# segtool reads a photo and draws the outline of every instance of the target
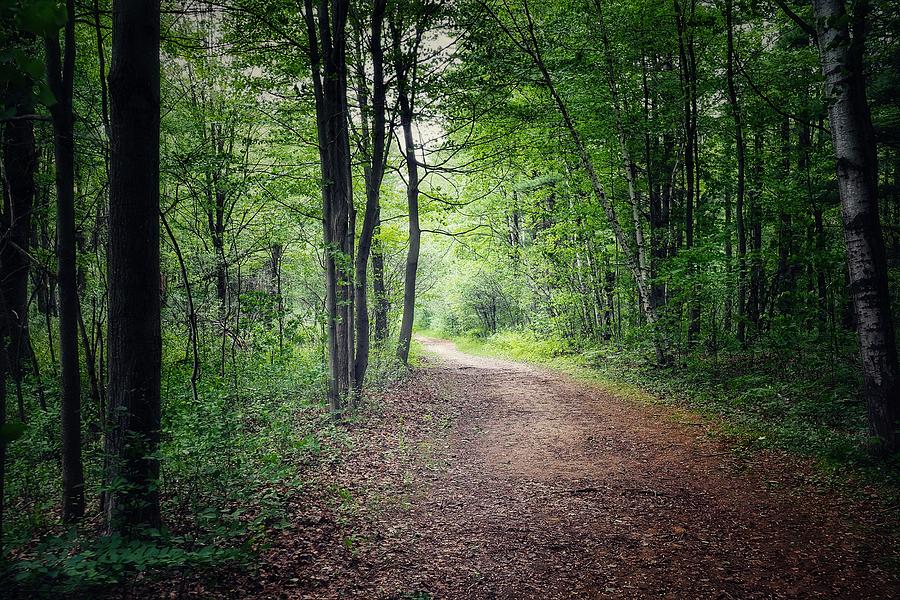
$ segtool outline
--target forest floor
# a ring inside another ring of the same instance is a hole
[[[423,337],[426,359],[403,384],[375,395],[367,415],[350,426],[350,449],[314,468],[307,487],[291,497],[292,522],[260,556],[250,573],[244,568],[164,584],[171,597],[348,598],[753,598],[812,597],[844,598],[888,598],[900,595],[897,554],[898,519],[868,494],[845,495],[818,483],[812,467],[796,458],[773,452],[739,452],[715,431],[715,425],[685,411],[618,398],[598,387],[542,368],[461,353],[449,342]]]

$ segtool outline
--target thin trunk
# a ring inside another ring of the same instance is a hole
[[[0,553],[4,553],[5,548],[3,535],[4,517],[5,469],[6,447],[9,441],[5,438],[0,440]],[[0,346],[0,428],[6,428],[6,389],[7,375],[9,368],[7,354]],[[0,322],[0,333],[6,333],[1,330],[5,326]],[[0,304],[4,304],[2,297],[2,292],[0,292]]]
[[[737,164],[737,182],[735,210],[736,231],[738,246],[738,307],[737,338],[741,345],[746,344],[746,324],[747,308],[746,304],[747,290],[747,264],[746,257],[747,249],[744,213],[745,187],[745,146],[740,105],[738,101],[734,78],[734,47],[733,34],[734,30],[733,11],[733,0],[726,0],[727,65],[727,79],[728,95],[735,126],[736,156]]]
[[[635,248],[638,266],[645,279],[649,279],[649,271],[641,214],[641,196],[637,180],[637,167],[633,160],[630,152],[622,115],[624,107],[619,97],[615,64],[603,16],[601,0],[594,0],[597,8],[602,41],[607,65],[607,81],[612,100],[618,141],[623,163],[627,184],[630,204],[632,209],[632,222],[635,232]]]
[[[398,345],[397,356],[405,365],[407,362],[412,333],[416,295],[416,281],[421,235],[418,212],[419,178],[412,127],[412,111],[409,98],[405,91],[399,93],[401,123],[404,139],[404,148],[407,171],[407,205],[409,217],[409,242],[405,270],[403,309]]]
[[[368,133],[369,109],[371,109],[372,137],[368,163],[365,168],[366,202],[364,217],[357,250],[355,272],[356,350],[353,369],[353,385],[357,394],[363,386],[369,359],[369,325],[367,276],[369,259],[379,215],[380,189],[384,173],[387,140],[386,129],[386,88],[384,80],[383,63],[384,54],[381,41],[386,0],[375,0],[371,21],[371,39],[369,47],[373,69],[373,83],[372,106],[367,105],[367,87],[362,64],[357,66],[361,73],[359,84],[365,142],[368,147]]]
[[[723,328],[725,335],[730,335],[732,327],[733,315],[733,268],[732,221],[732,200],[731,189],[729,186],[725,192],[725,211],[724,234],[724,247],[726,270],[726,292],[724,304]]]
[[[404,155],[407,172],[407,200],[409,231],[409,244],[405,268],[403,308],[397,351],[397,357],[403,364],[407,364],[413,326],[416,296],[416,282],[421,236],[418,208],[419,186],[419,172],[412,127],[417,79],[418,51],[424,30],[422,22],[417,23],[414,42],[410,51],[404,52],[402,48],[403,27],[393,19],[390,24],[391,28],[400,119],[404,142]]]
[[[374,337],[377,343],[384,343],[388,335],[388,301],[384,273],[384,249],[378,237],[380,226],[380,217],[377,222],[372,251],[373,291],[375,298],[375,305],[374,309],[375,323]]]
[[[779,259],[772,303],[772,308],[777,310],[779,314],[786,316],[791,313],[793,304],[791,297],[795,286],[795,269],[792,263],[793,243],[792,218],[786,207],[782,207],[779,212],[778,251]],[[790,176],[790,122],[788,117],[783,117],[780,131],[782,146],[782,153],[781,176],[783,181],[788,181]]]
[[[689,251],[693,248],[695,228],[694,207],[695,192],[699,199],[699,192],[696,177],[697,138],[696,125],[696,96],[695,91],[696,67],[694,63],[692,24],[688,23],[679,1],[675,0],[674,4],[678,38],[680,73],[683,101],[683,111],[685,142],[684,158],[685,180],[685,246]],[[691,291],[689,303],[688,347],[694,347],[700,332],[700,311],[695,289]],[[695,268],[693,258],[688,258],[692,274]],[[691,3],[691,18],[694,9]]]
[[[56,102],[50,109],[53,122],[56,171],[57,213],[57,248],[59,301],[61,428],[62,448],[63,520],[68,523],[79,520],[84,515],[84,479],[81,452],[81,390],[78,343],[78,315],[74,167],[74,117],[72,103],[75,57],[75,42],[74,25],[75,17],[74,0],[66,0],[67,19],[64,28],[64,42],[61,50],[58,34],[54,32],[45,38],[48,80]]]
[[[765,276],[762,252],[762,226],[761,197],[763,181],[763,138],[760,132],[754,132],[754,149],[752,163],[752,184],[750,197],[751,251],[750,288],[748,298],[748,320],[753,326],[753,331],[756,335],[760,328],[762,308],[765,304],[764,291],[764,280]]]
[[[4,296],[7,310],[2,316],[6,321],[6,331],[9,338],[7,347],[10,371],[20,396],[23,366],[29,340],[28,319],[28,284],[30,263],[29,259],[31,232],[31,221],[35,190],[34,177],[37,165],[33,120],[23,119],[10,121],[5,127],[3,143],[3,164],[5,177],[3,213],[2,218],[3,234],[0,243],[0,287]],[[20,417],[24,420],[24,408],[20,400]],[[18,114],[25,114],[21,108]]]
[[[87,370],[91,396],[101,415],[103,412],[104,402],[100,390],[100,386],[96,366],[96,357],[90,342],[84,320],[80,305],[77,315],[78,325],[82,347],[84,352],[85,364]]]
[[[192,354],[192,371],[190,381],[192,396],[195,402],[199,402],[197,386],[200,376],[200,360],[198,346],[198,326],[192,291],[184,258],[176,238],[166,218],[164,213],[160,213],[160,218],[175,252],[179,264],[179,268],[185,288],[188,307],[189,338]]]

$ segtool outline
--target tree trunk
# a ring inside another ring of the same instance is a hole
[[[736,158],[737,162],[737,183],[735,209],[736,232],[738,245],[738,302],[737,338],[742,347],[746,342],[746,323],[747,271],[746,254],[747,250],[745,221],[744,217],[745,183],[745,146],[740,106],[738,101],[734,77],[734,46],[733,35],[734,31],[733,8],[733,0],[726,0],[727,67],[727,79],[728,95],[735,126]]]
[[[416,296],[416,282],[421,236],[418,208],[419,186],[419,173],[412,127],[417,79],[418,51],[424,30],[422,22],[416,23],[415,40],[410,51],[404,51],[402,47],[403,26],[396,19],[390,22],[391,28],[400,119],[404,140],[404,155],[407,172],[407,198],[409,233],[409,244],[405,268],[403,308],[397,351],[397,358],[407,365],[413,327]]]
[[[378,236],[378,231],[380,227],[380,217],[377,221],[376,231],[372,249],[373,291],[375,298],[374,314],[375,320],[374,338],[379,344],[386,341],[388,334],[388,302],[384,274],[384,251]]]
[[[158,486],[159,471],[158,452],[160,429],[160,379],[161,355],[160,308],[159,148],[160,128],[160,4],[153,0],[113,0],[112,57],[109,79],[111,114],[111,161],[108,266],[109,307],[108,340],[109,396],[109,433],[105,443],[108,457],[107,484],[122,483],[112,486],[106,497],[105,514],[109,533],[134,534],[142,527],[157,528],[161,523]]]
[[[81,397],[78,340],[78,315],[74,170],[74,118],[72,102],[75,50],[74,22],[75,18],[74,0],[66,0],[67,19],[64,28],[64,45],[61,51],[58,33],[53,33],[45,38],[48,81],[56,102],[50,109],[53,123],[57,202],[57,248],[59,299],[61,429],[63,496],[63,522],[78,521],[84,514],[84,482],[81,452]]]
[[[369,109],[371,109],[372,137],[368,163],[365,167],[366,201],[364,217],[357,250],[355,270],[355,294],[356,350],[353,369],[353,384],[357,394],[363,386],[369,359],[369,324],[367,274],[369,258],[379,215],[380,190],[385,168],[386,140],[386,88],[384,80],[382,34],[386,0],[375,0],[371,21],[370,51],[373,69],[373,91],[371,108],[367,101],[367,83],[363,72],[359,82],[365,146],[369,146],[368,133]],[[357,69],[364,69],[361,63]]]
[[[397,356],[405,364],[407,364],[412,332],[416,295],[416,281],[421,235],[418,212],[419,178],[415,146],[412,131],[412,110],[409,98],[405,90],[399,92],[401,125],[403,131],[407,172],[407,202],[409,217],[409,242],[405,270],[403,309],[398,345]]]
[[[772,314],[776,312],[783,316],[789,316],[793,309],[793,302],[794,288],[796,284],[796,269],[793,263],[793,230],[792,217],[788,207],[782,207],[779,211],[778,244],[778,269],[773,287],[773,296],[771,300]],[[791,147],[790,140],[790,119],[785,116],[782,120],[780,131],[782,146],[781,145],[782,161],[780,175],[783,181],[788,181],[791,175],[790,170]]]
[[[346,90],[346,42],[345,29],[349,7],[348,0],[319,1],[317,18],[313,13],[313,0],[304,0],[304,17],[306,22],[311,68],[316,104],[317,128],[322,184],[323,210],[323,234],[326,251],[326,299],[328,350],[328,398],[332,413],[337,416],[343,408],[343,401],[349,392],[352,375],[352,356],[350,345],[353,318],[347,311],[352,302],[353,269],[350,264],[354,232],[349,228],[353,202],[347,117],[349,113]]]
[[[747,312],[749,322],[752,326],[754,335],[758,334],[761,322],[762,308],[765,304],[764,291],[764,266],[762,252],[762,224],[761,201],[763,178],[763,152],[764,142],[761,134],[757,131],[754,135],[754,148],[751,173],[752,181],[749,210],[750,214],[751,235],[750,284]]]
[[[33,123],[28,119],[10,121],[5,127],[3,153],[3,162],[7,194],[4,194],[3,227],[4,233],[0,247],[0,279],[7,309],[4,317],[7,321],[6,328],[9,341],[7,346],[10,364],[10,372],[18,388],[20,386],[24,359],[27,355],[29,342],[28,321],[28,290],[31,219],[35,188],[34,179],[37,163]]]
[[[6,447],[9,441],[5,436],[0,439],[0,554],[4,551],[3,527],[4,523],[5,463],[6,453]],[[0,349],[0,428],[5,428],[6,424],[6,387],[8,367],[6,353]],[[0,333],[6,333],[1,330],[6,326],[0,322]],[[0,303],[2,303],[2,292],[0,292]]]
[[[900,377],[888,288],[886,257],[879,219],[874,136],[865,91],[863,56],[867,2],[857,4],[854,17],[854,34],[851,40],[844,0],[812,0],[813,11],[818,31],[818,42],[837,170],[837,179],[841,199],[851,292],[857,321],[870,432],[873,437],[873,452],[883,455],[897,451],[900,446],[897,423],[900,412]]]
[[[188,312],[189,333],[192,358],[192,371],[190,381],[192,396],[195,402],[199,403],[197,386],[200,376],[200,359],[198,345],[199,331],[192,290],[184,257],[173,231],[169,225],[164,213],[160,212],[160,216],[162,224],[176,254],[180,271],[185,288]],[[279,308],[279,323],[281,323],[281,301],[279,284],[278,294]],[[283,333],[280,328],[279,333]]]

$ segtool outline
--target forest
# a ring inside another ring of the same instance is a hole
[[[896,331],[900,294],[900,12],[893,0],[0,0],[0,593],[3,597],[491,598],[772,597],[891,598],[900,592],[900,378]]]

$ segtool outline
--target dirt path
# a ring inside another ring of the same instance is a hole
[[[629,402],[562,375],[517,363],[466,355],[446,341],[422,339],[431,359],[405,384],[371,398],[379,408],[349,431],[351,444],[293,500],[294,522],[262,557],[255,576],[195,585],[192,595],[265,598],[519,599],[584,598],[900,598],[896,564],[885,559],[896,536],[897,518],[878,511],[873,502],[850,501],[816,487],[809,468],[773,454],[734,455],[691,414]]]
[[[678,423],[666,409],[636,406],[561,376],[525,365],[463,354],[447,341],[420,340],[439,360],[432,370],[460,412],[449,438],[447,469],[415,497],[411,520],[418,532],[403,571],[416,573],[414,588],[447,598],[689,597],[892,597],[900,591],[879,562],[885,541],[851,524],[843,512],[853,508],[828,495],[817,494],[795,474],[780,473],[775,457],[740,469],[722,458],[731,455],[696,424]]]

